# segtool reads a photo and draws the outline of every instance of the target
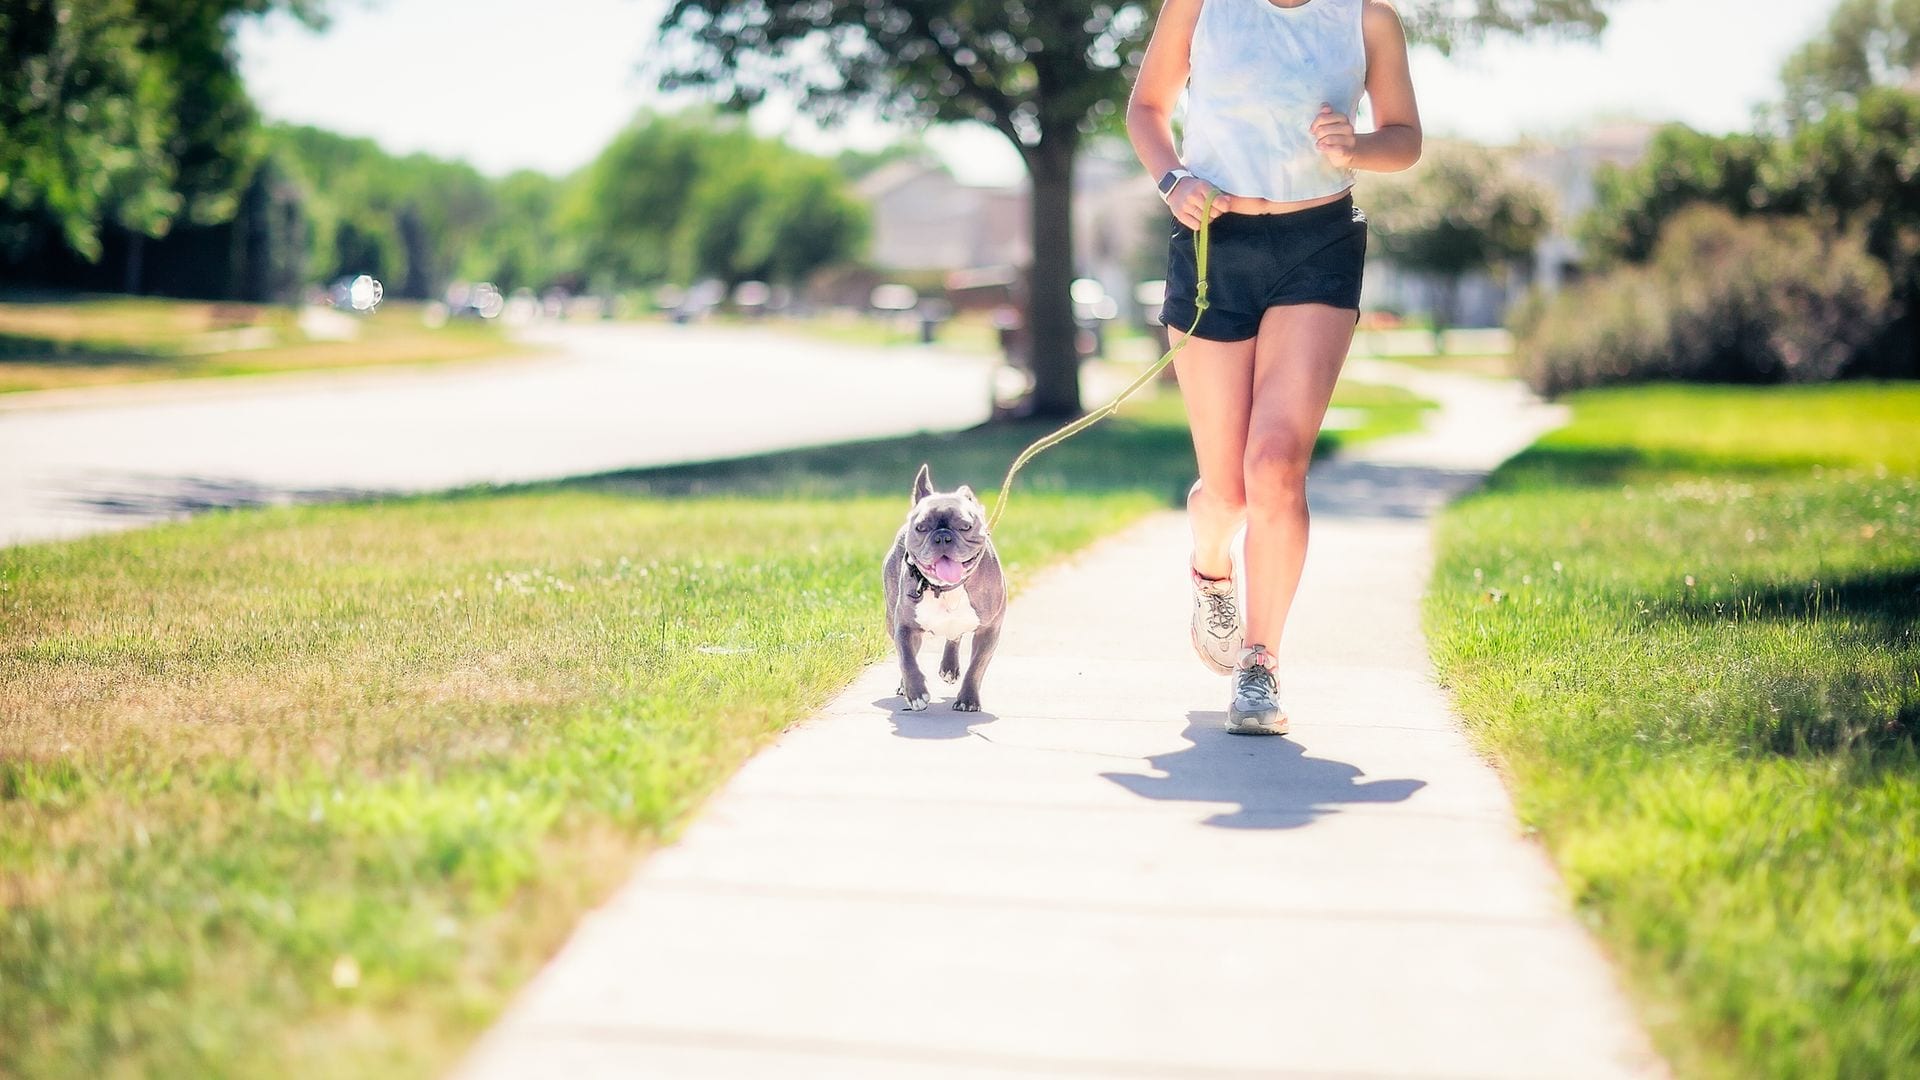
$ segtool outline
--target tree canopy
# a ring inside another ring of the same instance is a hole
[[[1511,261],[1528,256],[1547,227],[1551,210],[1549,194],[1537,185],[1516,175],[1490,150],[1466,145],[1446,144],[1429,147],[1421,168],[1410,173],[1367,178],[1366,195],[1373,231],[1382,251],[1403,269],[1430,276],[1440,288],[1435,314],[1436,329],[1452,322],[1454,294],[1460,279],[1478,270],[1498,271]]]
[[[745,280],[795,282],[816,268],[856,257],[866,236],[867,216],[834,163],[753,135],[739,121],[698,112],[672,116],[644,117],[617,137],[585,172],[563,214],[564,232],[579,238],[581,267],[589,276],[609,282],[636,283],[714,276],[732,283]]]
[[[1740,216],[1807,216],[1832,230],[1858,232],[1868,253],[1886,268],[1901,315],[1879,350],[1886,374],[1920,373],[1920,335],[1915,334],[1915,314],[1920,311],[1920,152],[1920,95],[1884,88],[1869,88],[1852,107],[1829,107],[1819,118],[1787,134],[1705,135],[1676,124],[1658,131],[1641,163],[1630,169],[1603,170],[1598,180],[1596,205],[1580,225],[1581,240],[1599,261],[1645,262],[1667,222],[1691,205],[1705,203]]]
[[[1783,68],[1784,110],[1790,123],[1805,123],[1823,114],[1830,107],[1844,107],[1856,103],[1865,92],[1875,87],[1912,87],[1920,70],[1920,0],[1841,0],[1822,32],[1790,56]]]
[[[101,228],[111,223],[143,236],[162,237],[181,216],[204,225],[230,218],[254,163],[243,147],[255,117],[239,78],[232,40],[236,18],[282,8],[317,21],[317,0],[11,0],[0,12],[0,255],[18,256],[52,240],[91,260],[101,255]]]

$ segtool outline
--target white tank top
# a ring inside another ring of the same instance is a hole
[[[1353,185],[1353,170],[1333,168],[1318,150],[1309,128],[1323,102],[1352,119],[1364,88],[1366,69],[1361,0],[1312,0],[1293,8],[1278,7],[1266,0],[1204,0],[1193,36],[1182,151],[1185,168],[1227,193],[1283,201],[1309,199],[1337,193]]]

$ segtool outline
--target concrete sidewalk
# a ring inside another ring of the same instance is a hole
[[[744,768],[675,844],[653,855],[606,906],[592,914],[465,1063],[464,1077],[1374,1076],[1522,1077],[1662,1075],[1602,958],[1566,909],[1552,867],[1518,829],[1501,782],[1470,748],[1431,677],[1416,610],[1429,565],[1427,516],[1557,419],[1508,384],[1354,364],[1355,375],[1404,382],[1447,405],[1430,431],[1315,467],[1313,551],[1281,658],[1293,736],[1258,740],[1222,732],[1227,681],[1202,669],[1186,642],[1185,522],[1160,513],[1022,589],[977,715],[949,711],[950,688],[927,713],[895,713],[893,668],[882,664]]]

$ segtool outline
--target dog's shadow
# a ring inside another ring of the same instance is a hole
[[[953,710],[950,696],[944,701],[937,697],[925,710],[909,711],[904,708],[904,699],[896,694],[872,701],[873,706],[890,710],[894,736],[903,738],[927,740],[946,740],[966,738],[976,726],[994,722],[997,718],[995,714],[985,711],[964,712]]]

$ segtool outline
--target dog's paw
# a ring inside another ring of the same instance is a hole
[[[955,711],[968,712],[974,712],[981,711],[981,703],[977,697],[963,694],[954,700],[952,706]]]
[[[957,682],[960,677],[960,672],[957,664],[952,667],[942,666],[938,673],[940,678],[946,683],[951,684]]]
[[[921,711],[928,708],[930,701],[930,695],[923,693],[917,696],[905,698],[904,711]]]

